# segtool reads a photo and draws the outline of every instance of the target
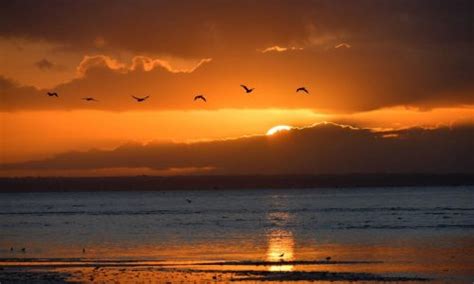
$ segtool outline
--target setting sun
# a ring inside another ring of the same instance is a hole
[[[273,127],[266,132],[266,135],[270,136],[282,131],[287,131],[292,129],[292,127],[291,126],[283,125],[279,125],[274,127]]]
[[[474,103],[473,0],[440,1],[248,0],[221,1],[211,0],[118,0],[112,1],[0,0],[0,229],[0,283],[232,283],[370,282],[375,284],[390,282],[474,282],[474,161],[473,157]]]

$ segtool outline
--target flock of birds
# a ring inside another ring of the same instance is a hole
[[[241,84],[240,86],[244,89],[245,93],[248,94],[252,93],[255,89],[256,88],[251,88],[245,85]],[[205,96],[201,94],[199,94],[194,97],[194,101],[201,100],[204,102],[208,102]],[[136,100],[136,102],[143,102],[147,100],[150,96],[141,97],[131,96],[132,98]],[[93,97],[84,97],[80,99],[89,102],[98,102],[98,100]],[[297,94],[299,92],[303,92],[307,94],[309,94],[308,88],[304,87],[300,87],[296,89]],[[59,97],[58,93],[56,92],[47,92],[48,97]]]

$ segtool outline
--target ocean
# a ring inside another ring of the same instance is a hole
[[[474,279],[474,186],[454,187],[403,187],[371,188],[196,190],[142,191],[125,191],[0,193],[0,266],[11,269],[20,267],[41,268],[48,270],[68,269],[70,279],[87,279],[73,272],[83,267],[131,267],[160,266],[164,264],[175,269],[186,267],[189,273],[216,270],[235,274],[238,270],[293,273],[321,271],[376,274],[385,277],[405,277],[424,280],[470,282]],[[256,280],[269,274],[252,275]]]

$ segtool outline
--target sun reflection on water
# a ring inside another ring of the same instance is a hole
[[[268,244],[267,254],[266,257],[267,261],[276,262],[286,262],[294,260],[294,241],[293,234],[289,231],[284,230],[280,229],[276,229],[269,232],[267,236]],[[280,265],[271,265],[269,268],[270,271],[293,271],[293,265],[289,264],[282,264]]]

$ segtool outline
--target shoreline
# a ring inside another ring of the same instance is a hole
[[[227,190],[242,189],[247,190],[256,189],[331,188],[358,188],[381,187],[425,187],[448,186],[474,186],[474,174],[466,173],[458,174],[380,174],[310,175],[238,175],[226,176],[222,175],[170,176],[136,176],[96,177],[0,177],[0,192],[43,192],[66,191],[133,191],[138,188],[142,191],[183,190]]]

